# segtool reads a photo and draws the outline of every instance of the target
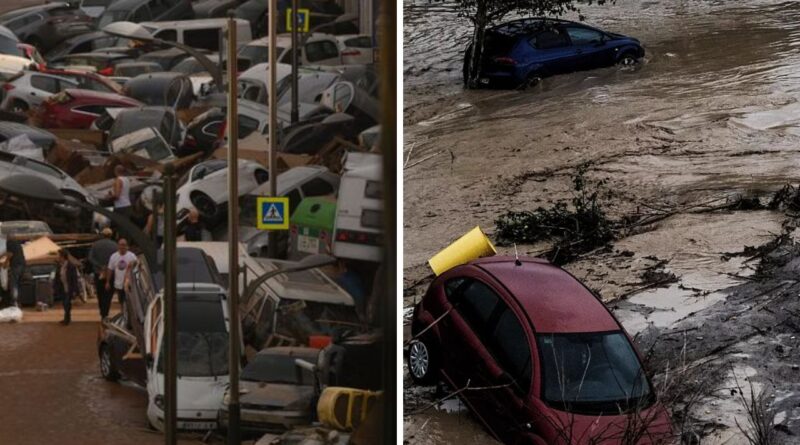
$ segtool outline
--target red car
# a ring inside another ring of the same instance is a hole
[[[44,128],[88,129],[94,121],[106,108],[122,108],[143,106],[143,104],[131,98],[117,94],[78,89],[67,89],[50,97],[34,112],[33,120],[37,126]]]
[[[568,445],[618,445],[626,437],[640,437],[636,444],[661,444],[673,439],[669,415],[658,401],[632,342],[618,321],[596,296],[567,272],[542,260],[490,257],[453,268],[436,278],[419,304],[415,307],[411,329],[414,340],[410,343],[407,358],[411,378],[418,384],[432,384],[443,379],[465,403],[497,439],[507,444]]]

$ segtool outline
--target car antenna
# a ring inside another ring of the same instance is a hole
[[[518,266],[522,266],[522,262],[520,261],[517,248],[516,243],[514,243],[515,261],[515,265]]]

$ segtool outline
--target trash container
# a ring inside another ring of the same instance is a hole
[[[337,207],[335,199],[328,197],[310,197],[302,200],[290,219],[290,241],[288,257],[291,260],[297,260],[309,255],[322,253],[331,254],[331,234],[333,233]]]

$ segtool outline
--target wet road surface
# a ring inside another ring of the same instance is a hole
[[[588,24],[641,39],[647,53],[645,62],[634,71],[611,68],[547,78],[537,87],[521,91],[482,90],[466,91],[461,88],[461,56],[469,35],[469,23],[457,17],[450,4],[408,0],[404,7],[404,112],[405,122],[404,159],[404,262],[407,305],[424,291],[428,257],[477,224],[492,234],[496,217],[509,210],[532,210],[571,197],[571,179],[576,166],[591,161],[590,180],[606,180],[611,197],[605,205],[610,217],[617,218],[663,208],[675,214],[633,236],[616,241],[612,252],[592,252],[566,267],[609,302],[625,296],[627,302],[617,313],[629,330],[636,332],[651,324],[664,328],[726,299],[723,291],[751,272],[755,264],[726,258],[724,253],[762,244],[780,232],[784,215],[773,211],[692,213],[689,209],[742,196],[767,197],[787,183],[796,183],[800,157],[800,73],[800,10],[795,3],[764,0],[748,2],[692,1],[668,2],[620,0],[610,7],[582,7]],[[471,443],[476,434],[437,420],[450,415],[439,411],[426,427],[427,438],[409,443]],[[679,281],[665,289],[639,290],[643,271],[662,260]],[[519,246],[521,253],[538,254],[543,246]],[[422,425],[426,418],[406,418],[406,427]]]
[[[163,435],[148,429],[146,414],[147,395],[145,390],[128,384],[107,382],[100,375],[96,347],[98,322],[73,322],[68,328],[45,318],[60,318],[60,309],[53,308],[44,315],[26,312],[24,322],[16,324],[0,324],[0,408],[4,412],[0,419],[0,443],[6,445],[40,445],[44,444],[83,445],[105,444],[136,445],[162,444],[164,440]],[[181,443],[192,444],[201,443],[194,438],[188,438]],[[78,314],[83,318],[89,318],[88,314]],[[90,310],[96,317],[96,308]]]

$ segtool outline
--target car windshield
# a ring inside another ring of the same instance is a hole
[[[238,53],[239,58],[247,59],[250,63],[249,66],[253,66],[262,63],[268,63],[269,53],[267,46],[255,45],[245,45]],[[276,47],[278,56],[283,53],[283,47]]]
[[[288,384],[311,386],[314,384],[314,375],[306,369],[296,366],[295,359],[301,359],[316,365],[317,358],[317,354],[300,354],[292,355],[277,353],[271,353],[265,354],[257,354],[254,360],[245,367],[242,371],[241,380],[246,381]]]
[[[562,407],[567,411],[594,413],[617,413],[635,407],[641,408],[641,402],[650,400],[651,392],[650,387],[639,360],[630,342],[623,332],[618,331],[607,333],[554,334],[537,334],[537,341],[542,359],[542,396],[547,403]]]
[[[227,375],[228,371],[228,334],[220,301],[216,300],[190,300],[182,298],[179,294],[176,311],[177,315],[177,375],[184,377],[203,377]],[[159,357],[159,371],[163,371],[163,353]]]
[[[40,234],[44,235],[53,233],[49,226],[45,222],[39,221],[11,221],[7,222],[0,223],[0,234],[5,235],[35,235]]]
[[[151,127],[160,128],[161,124],[165,117],[163,112],[151,109],[149,110],[132,110],[127,112],[123,112],[118,115],[113,124],[110,131],[109,136],[112,140],[140,129]]]
[[[0,54],[18,55],[20,51],[19,52],[18,46],[18,42],[12,39],[5,36],[0,36]]]
[[[223,160],[210,160],[198,165],[192,170],[191,177],[191,181],[197,181],[205,177],[214,172],[219,171],[227,167],[227,161]]]
[[[115,22],[122,21],[126,20],[130,13],[130,11],[124,10],[106,10],[101,16],[98,23],[98,29],[103,29],[105,26]]]
[[[339,77],[331,73],[310,73],[302,75],[298,78],[298,95],[300,103],[318,103],[323,91],[327,88]],[[282,83],[277,87],[279,105],[285,104],[291,102],[291,81],[290,77],[286,77]]]

